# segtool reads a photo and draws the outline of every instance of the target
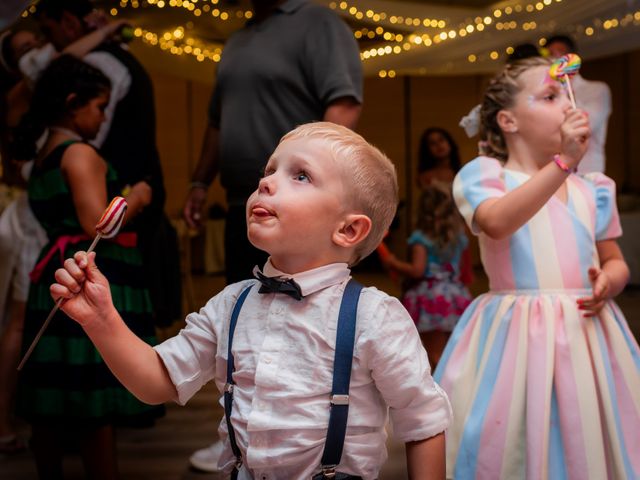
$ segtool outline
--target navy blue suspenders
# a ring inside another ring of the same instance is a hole
[[[340,307],[337,327],[332,390],[330,401],[331,408],[326,440],[321,462],[322,473],[320,478],[336,478],[336,469],[339,464],[343,449],[346,431],[349,405],[349,388],[354,346],[357,307],[362,285],[351,279],[346,286]],[[229,330],[227,370],[227,378],[224,390],[224,406],[230,444],[236,460],[236,464],[231,479],[235,480],[242,463],[242,457],[236,441],[235,434],[231,421],[231,416],[234,384],[232,376],[234,369],[234,359],[232,353],[232,345],[235,328],[241,308],[252,286],[243,290],[236,303],[232,312]]]
[[[236,459],[236,463],[233,471],[231,475],[231,480],[235,480],[242,463],[242,457],[235,438],[235,433],[231,421],[231,416],[234,384],[232,376],[234,369],[234,358],[232,354],[232,347],[233,337],[239,314],[242,306],[252,286],[243,290],[237,300],[232,313],[229,328],[227,367],[227,374],[226,383],[224,387],[224,404],[225,416],[230,444],[234,455]]]

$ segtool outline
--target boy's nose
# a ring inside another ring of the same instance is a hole
[[[274,193],[274,183],[271,177],[273,176],[269,175],[260,179],[259,183],[259,187],[258,189],[260,193],[270,194]]]

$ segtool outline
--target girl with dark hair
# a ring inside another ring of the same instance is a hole
[[[16,369],[19,359],[25,308],[29,286],[28,273],[32,270],[39,252],[47,241],[45,232],[34,217],[29,207],[26,192],[21,191],[0,215],[0,271],[0,454],[11,454],[24,449],[24,444],[16,434],[12,419],[16,379]],[[17,161],[8,151],[15,128],[29,108],[34,83],[45,68],[58,54],[50,43],[43,45],[33,32],[21,29],[3,32],[0,36],[0,63],[5,72],[0,76],[3,85],[0,100],[0,153],[2,159],[2,183],[24,189],[33,162],[31,157],[25,161]],[[81,57],[123,26],[124,21],[114,21],[96,30],[66,47],[63,52]]]
[[[458,146],[448,131],[439,127],[432,127],[425,130],[420,139],[418,173],[418,183],[421,188],[425,188],[434,180],[451,183],[460,168],[460,162]]]
[[[62,259],[72,257],[77,250],[86,250],[95,234],[95,226],[111,197],[121,194],[116,173],[86,141],[95,137],[103,120],[111,83],[100,71],[71,56],[63,55],[54,61],[43,73],[35,87],[31,106],[15,133],[12,155],[18,159],[36,158],[28,188],[29,202],[36,217],[45,229],[50,239],[42,251],[31,277],[32,282],[27,303],[23,347],[31,343],[53,305],[48,286],[54,279],[54,271],[62,266]],[[77,441],[89,479],[113,479],[117,477],[113,424],[141,417],[150,420],[159,413],[157,408],[142,404],[126,391],[112,375],[80,326],[58,311],[19,376],[17,412],[32,425],[32,446],[40,478],[63,478],[61,461],[64,447],[70,440]],[[137,235],[126,228],[111,241],[100,242],[96,249],[98,260],[112,282],[112,298],[124,311],[127,324],[150,344],[155,342],[151,308],[141,268],[141,256],[136,247]],[[125,221],[130,220],[151,202],[151,189],[144,181],[133,185],[127,198],[128,208]],[[46,128],[49,133],[44,146],[36,153],[36,141]]]

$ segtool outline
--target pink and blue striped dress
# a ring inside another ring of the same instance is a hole
[[[504,168],[498,160],[481,156],[463,167],[454,181],[454,195],[458,207],[479,241],[482,261],[490,282],[490,291],[477,298],[464,313],[452,335],[434,376],[450,397],[455,419],[447,434],[447,477],[459,479],[640,479],[640,350],[619,307],[609,300],[597,318],[583,318],[575,299],[592,294],[587,269],[598,264],[596,241],[616,238],[622,234],[616,206],[614,181],[601,174],[567,177],[568,197],[566,204],[554,195],[534,217],[511,236],[498,241],[488,237],[473,222],[474,211],[484,200],[501,196],[528,181],[529,175]]]

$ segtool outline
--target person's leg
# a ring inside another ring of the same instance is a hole
[[[257,265],[261,268],[268,257],[267,253],[257,249],[250,243],[247,236],[246,215],[245,205],[237,205],[228,207],[225,229],[225,267],[227,284],[233,283],[253,277],[253,268]]]
[[[53,427],[37,424],[33,424],[30,445],[35,459],[39,480],[63,480],[62,460],[63,454],[63,444],[59,430]]]
[[[12,423],[13,402],[16,387],[17,375],[17,367],[19,360],[24,326],[25,302],[12,301],[9,307],[9,319],[0,339],[0,439],[5,439],[12,436],[15,441],[15,432]]]
[[[81,438],[79,442],[80,450],[85,469],[86,477],[93,480],[116,480],[118,477],[115,434],[112,424],[99,427],[80,431]]]
[[[420,336],[424,347],[428,354],[428,355],[433,372],[441,357],[445,347],[452,332],[436,331],[422,332]]]

